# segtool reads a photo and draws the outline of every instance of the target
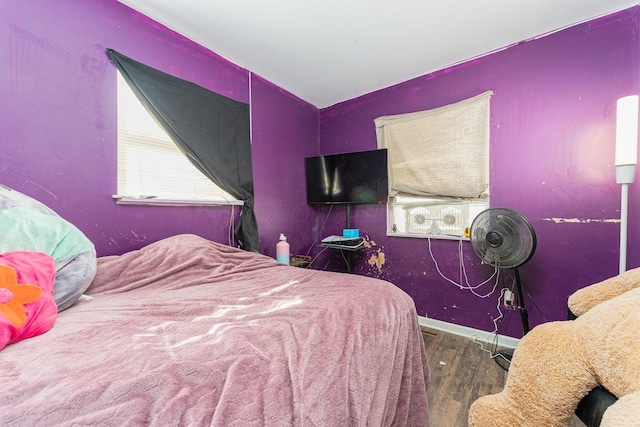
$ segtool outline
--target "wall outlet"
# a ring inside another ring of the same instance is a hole
[[[504,306],[509,307],[513,307],[514,297],[513,292],[510,290],[505,290],[503,300]]]

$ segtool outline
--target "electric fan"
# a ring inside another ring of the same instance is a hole
[[[525,307],[520,276],[517,268],[526,263],[534,254],[536,247],[536,237],[534,229],[528,220],[520,213],[512,209],[500,207],[486,209],[476,216],[471,225],[470,232],[470,239],[471,245],[476,254],[481,258],[482,262],[499,268],[510,268],[514,270],[518,303],[518,310],[520,314],[524,334],[529,333],[528,314]],[[512,354],[503,354],[504,359],[510,360]]]

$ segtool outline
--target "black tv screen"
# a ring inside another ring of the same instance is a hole
[[[371,204],[386,203],[388,194],[387,149],[379,149],[368,151],[356,152],[319,156],[305,158],[305,168],[307,200],[308,204]]]

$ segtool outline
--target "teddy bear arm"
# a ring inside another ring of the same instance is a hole
[[[636,268],[589,286],[582,288],[571,295],[568,300],[568,306],[570,311],[576,316],[581,316],[592,308],[599,304],[640,286],[640,268]]]
[[[521,339],[514,353],[505,386],[500,393],[481,397],[472,404],[469,413],[469,427],[501,427],[508,426],[531,427],[563,427],[568,424],[578,403],[598,383],[589,365],[582,357],[584,352],[583,343],[577,336],[574,322],[567,321],[547,323],[537,326]]]

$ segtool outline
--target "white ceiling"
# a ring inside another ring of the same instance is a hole
[[[337,0],[118,0],[123,3],[211,50],[234,63],[253,72],[319,108],[326,107],[505,47],[521,41],[638,4],[637,0]]]

